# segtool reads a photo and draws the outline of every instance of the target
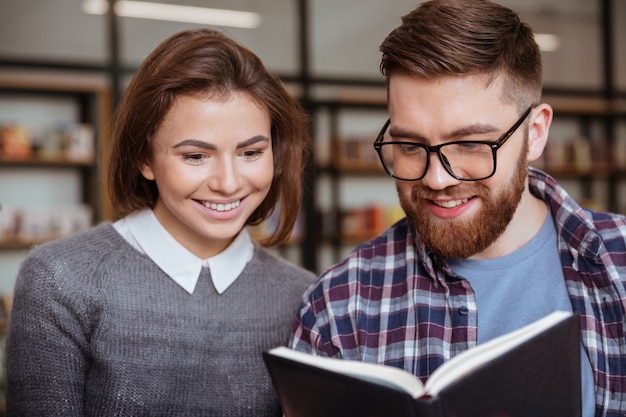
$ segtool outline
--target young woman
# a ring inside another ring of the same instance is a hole
[[[109,184],[112,203],[122,217],[114,223],[105,222],[84,233],[39,246],[23,262],[16,285],[7,349],[8,378],[7,401],[9,416],[260,416],[281,415],[260,352],[288,342],[292,318],[301,295],[315,275],[277,258],[251,240],[245,226],[260,223],[276,210],[280,224],[262,245],[276,245],[288,239],[299,209],[302,164],[307,145],[308,119],[299,105],[253,53],[217,31],[205,29],[181,32],[166,40],[147,57],[128,86],[117,113],[109,170]]]

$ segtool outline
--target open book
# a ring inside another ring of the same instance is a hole
[[[321,357],[280,347],[264,352],[264,359],[286,417],[344,417],[348,416],[389,417],[442,416],[473,417],[530,416],[535,417],[580,416],[580,324],[577,316],[567,312],[555,312],[531,324],[468,350],[452,358],[435,370],[425,384],[410,373],[398,368],[377,364]]]

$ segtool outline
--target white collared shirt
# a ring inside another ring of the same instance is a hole
[[[131,214],[113,223],[116,230],[134,247],[151,258],[168,276],[189,293],[192,294],[197,283],[202,266],[206,266],[210,269],[213,284],[217,292],[221,294],[236,280],[253,256],[253,244],[246,228],[242,230],[231,244],[222,252],[212,257],[202,260],[183,246],[163,227],[154,214],[152,210],[146,209]]]

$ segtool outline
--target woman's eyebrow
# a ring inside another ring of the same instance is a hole
[[[257,135],[245,141],[244,141],[237,144],[237,149],[242,148],[250,146],[255,144],[259,142],[270,142],[269,138],[263,135]]]
[[[173,144],[173,148],[177,148],[185,146],[191,146],[209,150],[217,150],[217,146],[213,144],[204,141],[193,139],[186,139],[174,145]],[[271,140],[269,138],[263,135],[256,135],[256,136],[241,142],[236,145],[237,149],[243,148],[249,146],[259,142],[268,142]]]
[[[217,147],[214,145],[203,141],[192,139],[188,139],[180,142],[174,145],[173,144],[173,148],[177,148],[185,146],[191,146],[198,147],[203,149],[212,150],[217,150]]]

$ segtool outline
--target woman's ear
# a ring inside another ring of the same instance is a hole
[[[155,180],[155,176],[150,163],[149,161],[144,161],[146,162],[139,163],[138,166],[139,169],[144,178],[150,181]]]
[[[548,141],[549,130],[553,116],[553,110],[549,104],[541,103],[533,109],[530,116],[528,141],[529,143],[529,150],[527,158],[529,162],[536,161],[542,154]]]

